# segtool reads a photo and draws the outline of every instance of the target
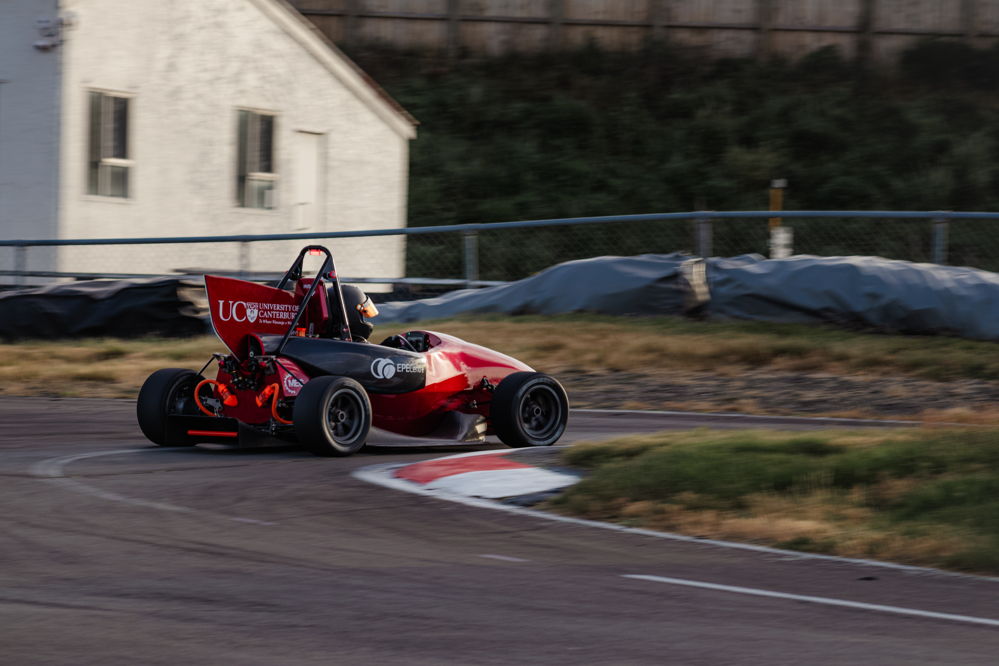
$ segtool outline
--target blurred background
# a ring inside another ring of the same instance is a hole
[[[0,13],[0,166],[0,280],[13,286],[61,276],[227,273],[266,277],[284,269],[302,240],[256,241],[247,236],[305,233],[333,248],[343,275],[397,296],[521,278],[561,261],[596,256],[682,251],[702,255],[770,254],[773,226],[794,229],[784,253],[874,256],[998,269],[997,219],[948,220],[945,211],[999,211],[999,46],[999,0],[413,0],[330,0],[137,3],[123,19],[109,0],[11,0]],[[402,235],[406,228],[700,210],[687,219],[616,220],[592,224],[447,231]],[[712,219],[710,211],[768,210],[942,211],[925,219],[859,217]],[[14,240],[221,236],[243,237],[218,244],[14,246]],[[351,239],[321,235],[368,231],[384,234]]]

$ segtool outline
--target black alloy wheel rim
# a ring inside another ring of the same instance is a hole
[[[533,439],[545,440],[552,436],[559,428],[561,424],[561,402],[557,393],[552,387],[543,384],[531,388],[525,395],[521,405],[520,415],[523,428],[526,434]]]
[[[350,442],[357,438],[362,428],[362,418],[363,408],[360,400],[354,392],[348,389],[342,389],[333,394],[328,404],[326,419],[328,429],[335,441],[340,442]]]
[[[194,394],[194,389],[197,383],[191,378],[186,378],[173,387],[167,401],[167,414],[191,414],[195,408],[193,404]]]

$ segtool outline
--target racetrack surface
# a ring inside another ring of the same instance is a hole
[[[353,471],[374,464],[412,462],[460,451],[485,450],[499,445],[406,448],[374,447],[350,458],[319,459],[298,450],[156,449],[141,439],[129,401],[6,399],[0,400],[0,501],[0,662],[7,664],[665,664],[994,664],[999,653],[999,627],[975,621],[999,620],[999,581],[727,549],[705,544],[676,542],[476,508],[373,486],[351,477]],[[574,413],[566,441],[713,423],[723,427],[816,427],[816,422],[669,414]],[[803,601],[803,596],[968,618],[950,619]],[[761,596],[738,589],[762,591],[779,596]]]

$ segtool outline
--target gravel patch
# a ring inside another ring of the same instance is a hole
[[[981,380],[963,380],[940,382],[907,377],[849,376],[815,373],[776,372],[768,370],[732,374],[693,372],[669,372],[645,373],[613,372],[589,373],[570,371],[554,373],[567,389],[572,407],[580,408],[601,408],[726,411],[788,415],[846,415],[878,417],[895,417],[919,414],[931,410],[964,409],[978,411],[999,405],[999,383]]]

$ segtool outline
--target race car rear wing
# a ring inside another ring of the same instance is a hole
[[[281,341],[272,353],[280,354],[291,336],[315,331],[320,335],[328,335],[336,331],[338,338],[345,341],[352,339],[341,287],[330,250],[318,245],[303,248],[276,288],[238,279],[206,275],[205,281],[210,310],[210,318],[215,332],[237,358],[243,359],[249,354],[248,336],[281,335]],[[314,278],[302,278],[302,263],[307,254],[326,256]],[[293,281],[297,287],[294,292],[286,289]],[[325,285],[328,279],[333,289],[326,290]]]

